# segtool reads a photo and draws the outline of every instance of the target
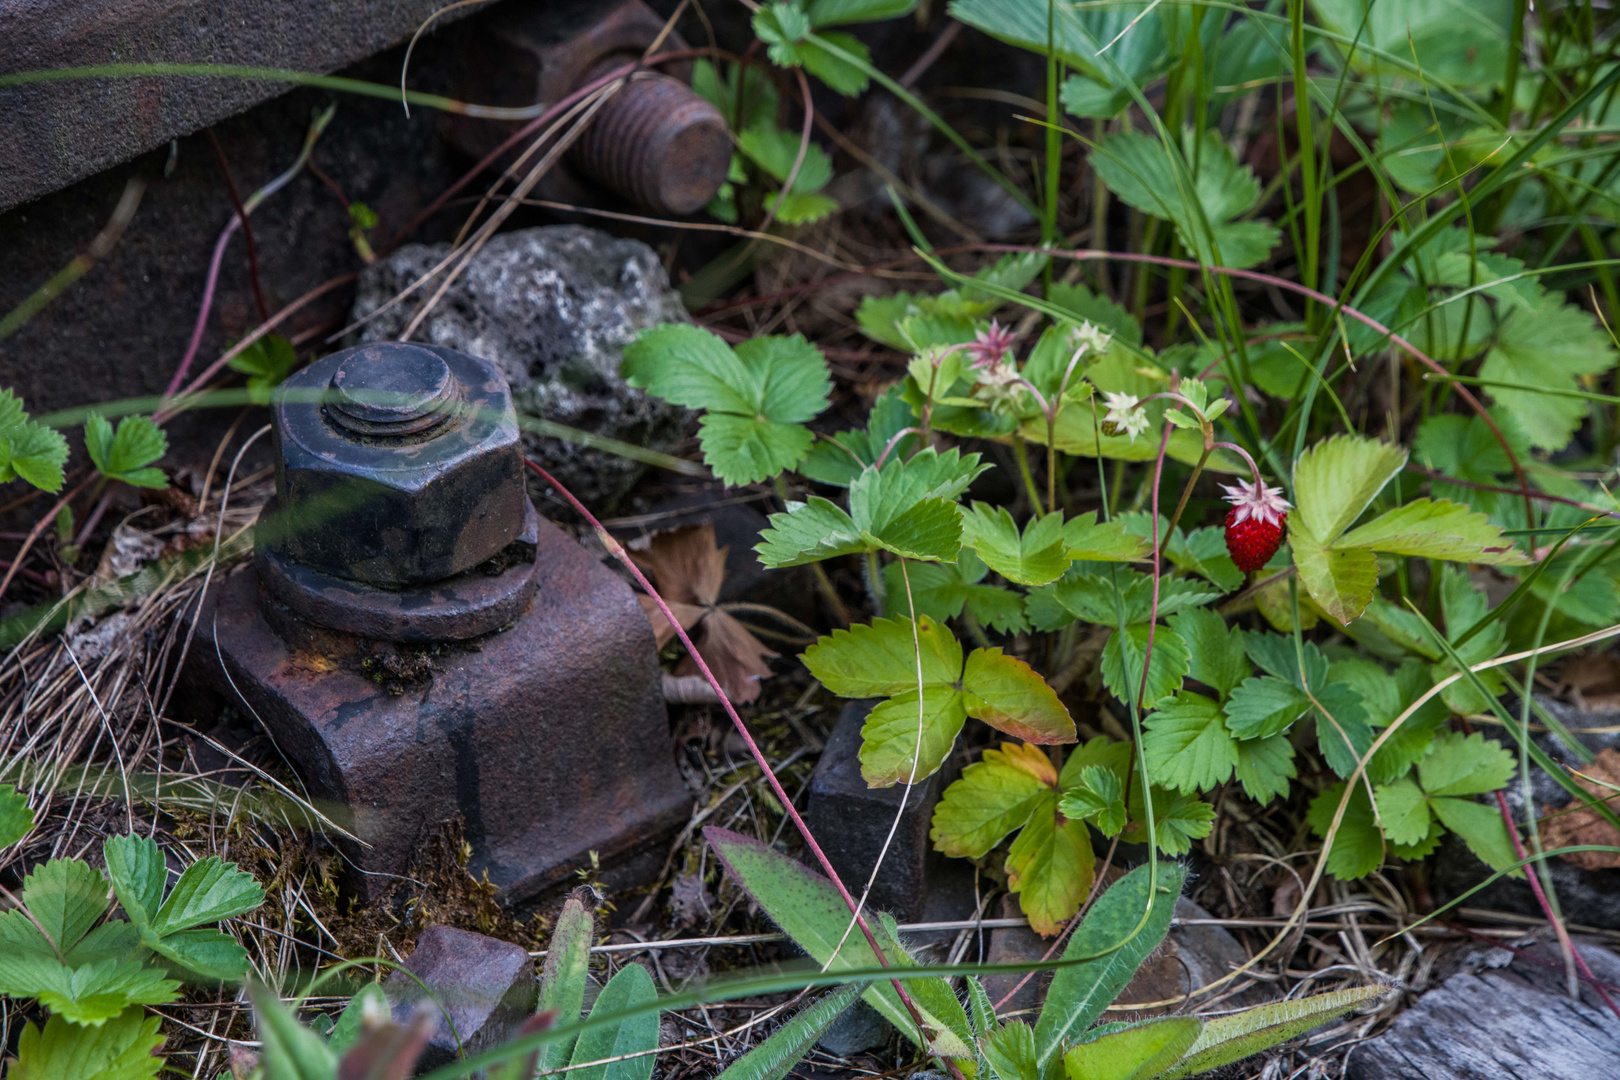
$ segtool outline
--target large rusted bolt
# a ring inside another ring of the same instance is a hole
[[[616,91],[574,145],[570,156],[573,166],[649,212],[664,215],[693,214],[713,199],[727,175],[732,146],[725,121],[714,106],[677,80],[663,74],[641,74]]]
[[[285,381],[273,404],[279,518],[270,543],[278,556],[321,574],[370,586],[397,589],[450,579],[490,560],[520,538],[529,513],[515,412],[505,379],[489,362],[439,346],[383,342],[345,350],[323,358]]]
[[[640,72],[603,104],[560,165],[541,181],[540,193],[556,201],[597,206],[606,190],[658,216],[693,214],[713,198],[726,179],[731,155],[731,138],[722,113],[674,76],[686,69],[674,65],[664,73]],[[663,19],[639,0],[605,4],[597,0],[559,0],[543,5],[509,5],[472,29],[466,43],[465,70],[456,94],[464,100],[507,106],[551,104],[608,72],[637,60],[663,30]],[[456,116],[446,119],[446,136],[467,154],[481,158],[522,127],[519,123]],[[678,36],[668,35],[664,49],[684,48]],[[514,150],[496,164],[503,167],[517,156]]]

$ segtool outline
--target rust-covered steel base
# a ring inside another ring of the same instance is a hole
[[[647,620],[629,587],[550,523],[540,520],[536,547],[537,587],[526,611],[511,626],[470,642],[395,647],[288,619],[267,620],[263,605],[272,604],[253,566],[242,567],[211,589],[198,616],[199,655],[215,688],[255,713],[315,796],[351,807],[355,831],[366,846],[346,844],[355,889],[363,898],[383,897],[410,867],[418,844],[459,813],[473,851],[469,870],[499,886],[502,902],[519,902],[564,881],[596,854],[604,864],[632,854],[665,836],[688,817],[691,798],[673,762],[654,640]]]

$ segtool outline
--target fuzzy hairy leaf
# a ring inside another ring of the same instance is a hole
[[[1046,744],[1074,742],[1076,736],[1074,722],[1054,690],[1024,661],[1004,654],[1000,648],[975,649],[968,657],[962,677],[966,713],[998,730],[1031,743]]]
[[[1130,1025],[1075,1045],[1063,1056],[1067,1080],[1144,1080],[1157,1076],[1178,1061],[1195,1042],[1203,1029],[1203,1021],[1195,1017],[1168,1017]]]
[[[755,840],[715,827],[706,827],[703,833],[729,872],[767,914],[805,952],[834,971],[877,966],[877,959],[862,932],[845,933],[851,913],[830,881],[787,856],[777,853]],[[872,983],[861,996],[901,1031],[914,1038],[917,1029],[890,983]],[[921,1005],[929,1052],[951,1057],[971,1059],[974,1052],[952,1029]]]
[[[1163,941],[1186,874],[1180,864],[1157,864],[1157,883],[1152,878],[1155,868],[1151,863],[1133,869],[1102,893],[1071,936],[1063,959],[1093,957],[1073,966],[1060,968],[1054,975],[1036,1025],[1037,1060],[1042,1069],[1095,1021],[1126,985],[1142,962]]]
[[[541,974],[537,1011],[555,1010],[558,1028],[577,1023],[580,1018],[589,971],[590,948],[594,934],[594,917],[579,896],[571,895],[559,913]],[[575,1039],[566,1037],[545,1044],[540,1048],[538,1065],[541,1070],[563,1067],[571,1057]]]
[[[652,1053],[659,1045],[659,1013],[645,1012],[611,1025],[586,1030],[577,1039],[570,1062],[568,1076],[574,1080],[648,1080],[656,1062]],[[603,987],[591,1009],[591,1014],[605,1016],[657,1000],[657,990],[646,968],[636,964],[626,964]],[[583,1063],[625,1056],[640,1055],[583,1068]]]
[[[1094,855],[1087,826],[1081,821],[1067,819],[1057,810],[1058,792],[1048,789],[1037,803],[1029,819],[1010,846],[1005,866],[1011,891],[1019,896],[1020,907],[1036,933],[1048,936],[1057,933],[1076,912],[1089,891],[1094,878]]]
[[[146,1017],[143,1009],[131,1008],[95,1028],[87,1029],[72,1025],[60,1016],[51,1016],[42,1029],[26,1024],[17,1044],[17,1058],[8,1075],[14,1080],[148,1080],[158,1074],[165,1061],[154,1053],[165,1041],[159,1031],[160,1017]]]
[[[1180,1080],[1237,1061],[1300,1035],[1357,1007],[1377,1000],[1385,992],[1381,986],[1369,986],[1331,992],[1295,1000],[1276,1002],[1229,1015],[1214,1017],[1205,1022],[1202,1032],[1181,1061],[1172,1069],[1159,1075],[1158,1080]]]
[[[856,986],[842,986],[802,1010],[765,1040],[730,1065],[720,1074],[717,1080],[781,1080],[810,1050],[838,1017],[854,1003],[859,991]]]
[[[961,777],[947,788],[934,811],[930,835],[937,849],[948,855],[977,859],[984,856],[1011,832],[1023,826],[1055,782],[1049,761],[1041,751],[1006,742],[999,748],[986,749],[981,760],[965,767]]]

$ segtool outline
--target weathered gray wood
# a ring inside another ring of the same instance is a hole
[[[1346,1076],[1352,1080],[1602,1080],[1620,1075],[1620,1022],[1588,988],[1579,1002],[1562,991],[1563,972],[1547,962],[1556,960],[1556,952],[1539,946],[1533,953],[1517,957],[1510,965],[1456,974],[1400,1015],[1388,1030],[1351,1051]],[[1581,948],[1598,978],[1609,982],[1620,969],[1620,959],[1598,947]]]

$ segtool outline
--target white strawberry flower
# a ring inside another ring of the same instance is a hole
[[[1239,480],[1233,485],[1220,485],[1225,494],[1224,498],[1237,509],[1232,523],[1236,525],[1252,519],[1273,527],[1280,524],[1291,505],[1283,496],[1281,489],[1271,487],[1262,480],[1256,482]]]
[[[1146,433],[1150,426],[1150,421],[1138,398],[1134,395],[1126,393],[1105,392],[1103,398],[1108,410],[1102,422],[1106,434],[1127,434],[1132,443],[1138,434]]]
[[[1099,354],[1107,351],[1111,342],[1112,335],[1104,331],[1090,321],[1084,321],[1070,332],[1071,341],[1077,349],[1087,352]]]

